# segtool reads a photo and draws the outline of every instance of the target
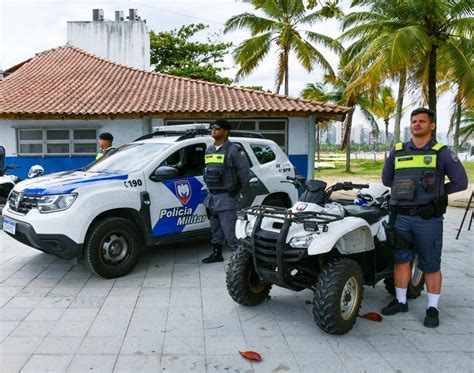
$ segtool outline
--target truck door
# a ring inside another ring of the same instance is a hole
[[[174,175],[165,177],[159,181],[151,182],[149,190],[151,203],[150,208],[152,227],[152,236],[158,237],[207,228],[209,224],[203,202],[208,190],[203,189],[204,183],[203,179],[204,155],[207,146],[204,142],[183,147],[169,156],[159,167],[175,169]]]

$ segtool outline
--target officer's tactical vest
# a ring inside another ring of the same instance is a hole
[[[114,147],[112,146],[109,147],[105,149],[102,149],[98,152],[96,156],[96,160],[98,160],[102,158],[106,153],[112,150],[114,150]]]
[[[395,167],[394,180],[392,185],[390,205],[408,207],[426,205],[438,198],[444,196],[444,175],[441,175],[436,168],[438,160],[438,153],[445,145],[438,143],[433,145],[431,148],[423,150],[412,150],[403,143],[397,143],[395,149]]]
[[[211,151],[205,154],[205,159],[204,180],[210,191],[231,191],[239,187],[238,186],[236,171],[230,168],[228,165],[229,148],[234,144],[228,141],[218,150],[208,149]]]

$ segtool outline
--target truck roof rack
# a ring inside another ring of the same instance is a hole
[[[178,136],[176,141],[180,141],[198,136],[210,135],[209,124],[200,123],[198,124],[165,126],[159,127],[154,132],[141,136],[133,141],[139,141],[155,137]],[[235,137],[258,138],[264,139],[263,135],[257,132],[236,130],[232,130],[230,134],[231,137]]]

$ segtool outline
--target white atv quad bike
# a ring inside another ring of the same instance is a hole
[[[23,180],[15,175],[7,173],[8,170],[12,170],[20,167],[16,165],[7,165],[0,173],[0,208],[2,208],[5,203],[10,192],[14,187],[18,183]],[[29,169],[28,176],[29,179],[39,176],[44,175],[44,170],[42,166],[38,165],[34,165]]]
[[[306,183],[305,178],[288,178],[297,188],[302,187],[304,191],[295,205],[289,209],[262,205],[245,208],[239,212],[236,228],[236,234],[242,244],[241,248],[231,256],[226,279],[228,292],[237,303],[247,306],[255,306],[267,298],[273,284],[296,291],[312,289],[314,293],[313,314],[316,325],[329,334],[346,334],[355,323],[361,304],[364,284],[373,286],[383,278],[388,292],[394,296],[393,267],[392,257],[386,239],[383,223],[388,221],[388,209],[389,189],[377,184],[354,184],[350,182],[337,183],[326,189],[326,182],[312,179]],[[420,295],[424,285],[423,273],[416,267],[416,259],[412,265],[412,277],[408,290],[408,297],[414,298]],[[331,201],[332,191],[360,189],[353,203],[347,200]]]

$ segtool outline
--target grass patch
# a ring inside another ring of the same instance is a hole
[[[384,160],[362,160],[351,160],[351,172],[349,173],[345,171],[345,165],[339,165],[332,169],[325,169],[315,170],[315,178],[336,177],[346,177],[350,176],[365,177],[381,177],[382,170],[384,165]],[[474,175],[474,161],[464,161],[462,163],[467,173],[469,182],[472,182]]]

